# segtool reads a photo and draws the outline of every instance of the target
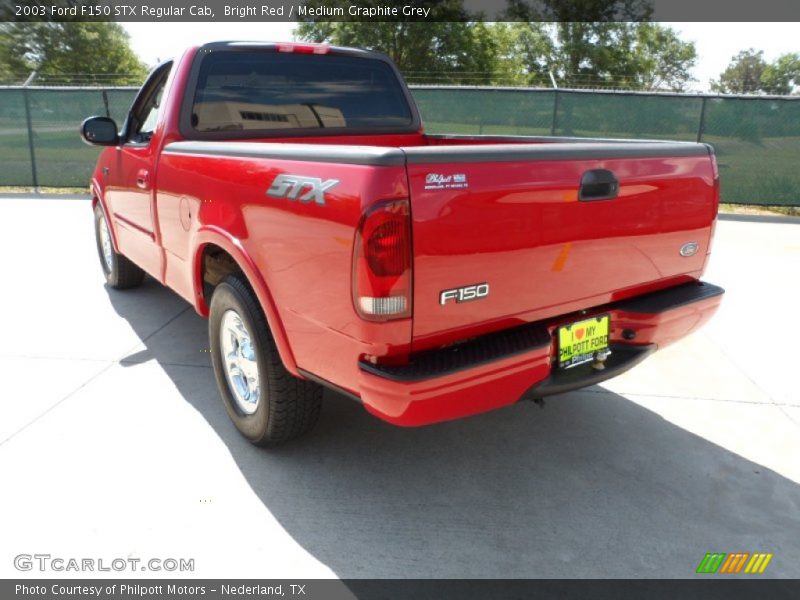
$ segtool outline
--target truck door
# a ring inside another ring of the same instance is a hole
[[[154,70],[137,96],[123,128],[121,144],[117,148],[116,159],[106,174],[106,200],[121,252],[156,278],[161,278],[161,254],[156,242],[154,210],[154,170],[158,151],[157,144],[153,141],[163,91],[172,63],[167,63]]]

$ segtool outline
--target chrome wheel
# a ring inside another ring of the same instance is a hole
[[[110,272],[113,267],[113,248],[105,217],[99,219],[99,235],[103,262],[106,272]]]
[[[240,315],[235,310],[229,309],[223,314],[220,324],[220,347],[225,375],[230,389],[239,410],[246,415],[252,415],[257,410],[260,399],[260,386],[257,359],[252,337]]]

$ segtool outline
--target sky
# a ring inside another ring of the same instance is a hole
[[[682,39],[695,42],[699,60],[692,74],[698,80],[691,88],[707,92],[709,88],[709,79],[717,78],[738,51],[751,48],[764,51],[765,60],[770,61],[785,53],[800,52],[800,40],[797,23],[663,23],[677,31]],[[158,60],[178,56],[182,50],[191,45],[212,41],[235,40],[264,41],[292,41],[295,23],[224,23],[123,23],[131,38],[132,47],[147,64],[154,65]]]

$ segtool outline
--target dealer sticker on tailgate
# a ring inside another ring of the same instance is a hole
[[[565,368],[575,366],[592,360],[596,353],[604,351],[609,347],[609,327],[610,319],[608,314],[584,320],[560,327],[558,331],[559,366]]]

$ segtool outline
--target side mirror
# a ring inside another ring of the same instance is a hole
[[[100,116],[96,116],[85,119],[80,126],[80,132],[83,139],[86,143],[92,145],[111,146],[118,145],[119,139],[117,126],[112,118]]]

